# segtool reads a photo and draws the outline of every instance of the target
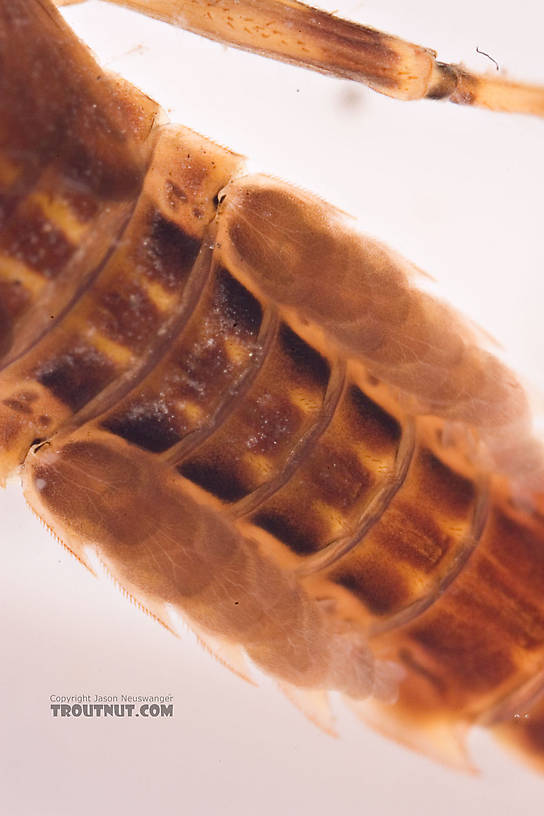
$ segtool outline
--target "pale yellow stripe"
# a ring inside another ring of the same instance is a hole
[[[227,354],[229,361],[237,365],[238,365],[244,362],[248,359],[249,351],[247,346],[233,337],[226,337],[224,340],[225,350]]]
[[[196,403],[189,401],[181,401],[177,403],[176,408],[182,411],[193,424],[199,423],[204,416],[204,410]]]
[[[87,337],[98,350],[110,359],[114,363],[122,367],[127,367],[134,359],[134,355],[132,351],[123,345],[112,340],[95,329],[91,328],[85,333]]]
[[[7,281],[19,281],[34,298],[40,294],[47,282],[40,274],[30,267],[23,263],[14,259],[7,255],[0,253],[0,278]]]
[[[46,219],[59,230],[62,231],[66,238],[72,243],[76,245],[80,243],[89,228],[89,224],[81,222],[77,217],[68,203],[60,198],[51,196],[43,192],[33,192],[29,197],[27,201],[31,204],[37,205]]]
[[[265,455],[250,451],[246,451],[242,457],[244,464],[248,465],[252,471],[253,475],[265,478],[266,479],[272,476],[274,468],[270,458]]]
[[[288,392],[291,403],[307,414],[314,413],[320,409],[323,403],[322,400],[316,393],[304,388],[296,387],[289,390]]]
[[[0,156],[0,183],[2,186],[9,187],[16,181],[20,174],[21,170],[21,167],[7,160],[4,156]]]
[[[332,540],[346,532],[347,519],[344,513],[336,508],[325,502],[320,500],[314,500],[312,503],[312,510],[327,523],[329,528],[328,534]]]
[[[143,289],[150,300],[161,312],[170,313],[177,304],[179,300],[178,295],[166,291],[160,284],[145,277],[141,276],[138,281],[138,285]]]
[[[388,457],[382,458],[370,453],[364,444],[353,444],[351,449],[356,455],[359,461],[367,471],[369,471],[374,475],[382,478],[388,474],[392,473],[394,466],[394,457]]]

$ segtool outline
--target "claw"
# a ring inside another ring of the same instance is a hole
[[[200,643],[212,656],[238,676],[250,684],[256,686],[257,684],[250,674],[247,657],[242,647],[210,633],[179,613],[172,605],[166,604],[167,612],[171,628],[180,636],[188,629],[192,630]]]
[[[328,695],[326,691],[298,687],[292,684],[283,681],[279,681],[278,685],[280,689],[291,703],[295,705],[311,722],[323,731],[330,736],[337,737],[338,733],[334,727],[334,717],[331,709]]]

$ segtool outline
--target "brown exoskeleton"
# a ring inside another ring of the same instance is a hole
[[[43,477],[39,477],[37,478],[41,478]]]

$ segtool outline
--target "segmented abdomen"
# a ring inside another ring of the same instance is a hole
[[[51,112],[28,100],[19,115],[13,101],[22,89],[15,81],[2,98],[2,123],[2,215],[0,283],[2,364],[0,371],[0,478],[25,461],[25,490],[34,509],[85,562],[92,548],[129,592],[166,624],[182,613],[204,634],[241,646],[257,663],[291,686],[344,691],[363,715],[400,738],[454,761],[463,761],[456,727],[479,721],[495,727],[542,762],[541,682],[544,656],[544,573],[541,465],[523,392],[510,372],[479,346],[458,315],[416,288],[412,266],[376,242],[359,236],[332,208],[265,177],[239,177],[240,158],[181,127],[150,130],[155,107],[125,87],[106,89],[112,113],[105,147],[90,153],[92,143],[72,108],[76,95],[95,129],[96,89],[87,87],[81,46],[71,43],[76,70],[56,65],[65,100],[55,112],[55,151],[34,135],[23,152],[18,146],[31,109],[35,131],[46,128]],[[33,59],[46,72],[56,38],[69,38],[62,27],[41,39]],[[512,716],[535,701],[532,721],[513,731]],[[14,78],[25,76],[18,49],[9,54]],[[136,124],[126,128],[111,97],[129,110]],[[22,19],[2,9],[4,32]],[[385,702],[360,703],[369,692]],[[83,168],[88,156],[94,169],[88,179]],[[126,148],[111,156],[109,142]]]

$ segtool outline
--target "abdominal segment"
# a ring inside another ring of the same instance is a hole
[[[148,104],[129,94],[127,105],[141,103],[138,134],[127,168],[115,152],[100,159],[102,183],[79,180],[77,205],[69,194],[73,158],[84,138],[73,124],[63,157],[18,169],[14,135],[3,150],[6,215],[0,238],[0,480],[22,467],[25,493],[33,509],[87,565],[101,562],[127,592],[167,626],[181,615],[204,637],[237,651],[277,678],[295,700],[300,693],[341,692],[361,717],[400,740],[456,764],[466,764],[462,734],[470,724],[485,724],[537,761],[544,756],[541,685],[544,665],[544,527],[541,452],[532,435],[526,396],[513,374],[484,349],[456,312],[417,289],[414,267],[383,245],[356,232],[333,208],[306,194],[263,176],[243,176],[240,157],[183,128],[151,128]],[[0,125],[17,134],[17,117]],[[0,25],[15,25],[3,8]],[[519,712],[530,714],[518,728]]]

